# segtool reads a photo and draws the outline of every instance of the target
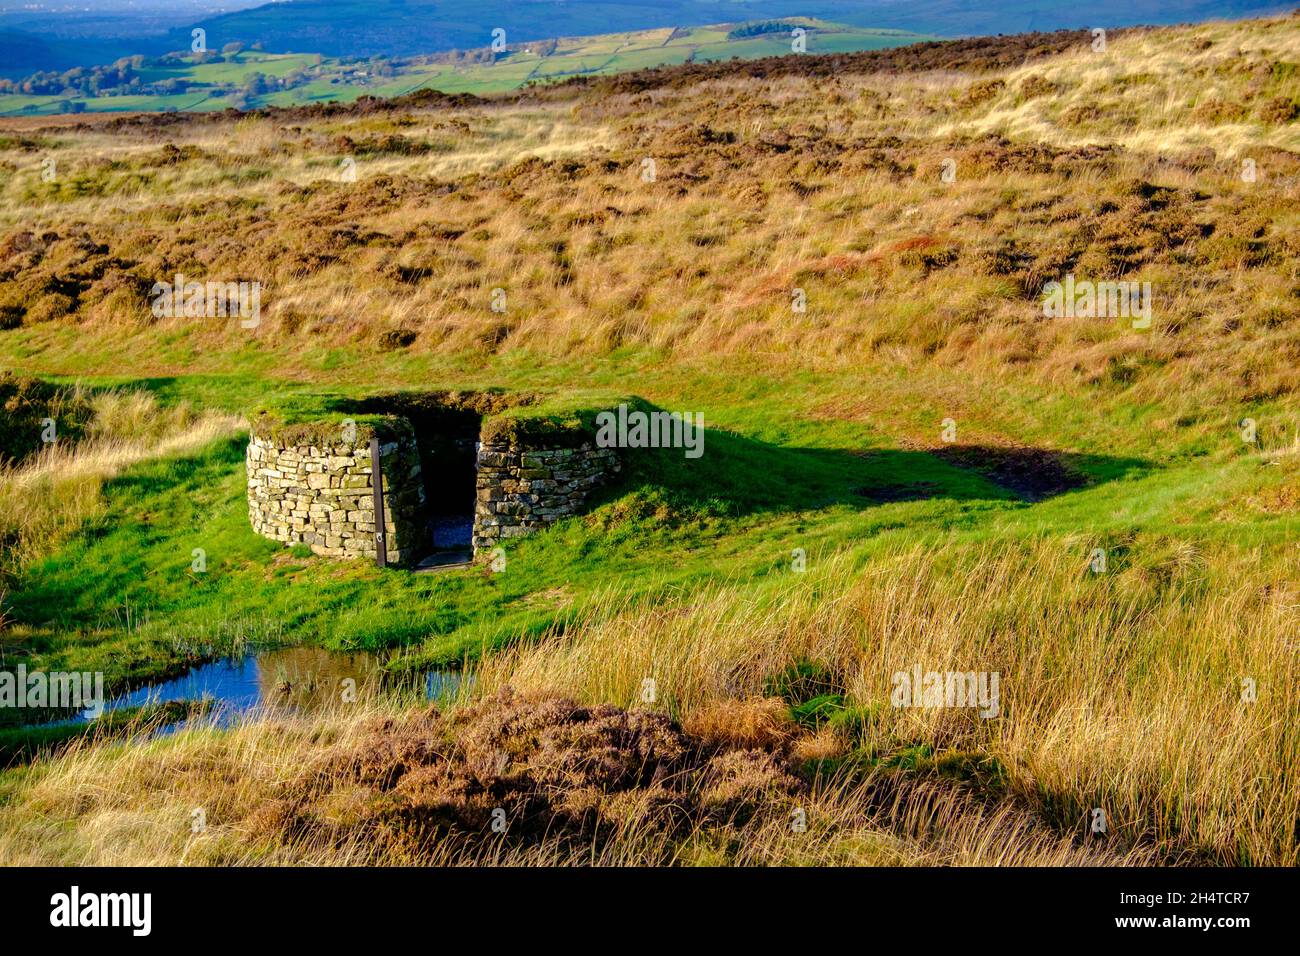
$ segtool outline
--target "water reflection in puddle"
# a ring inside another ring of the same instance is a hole
[[[457,694],[464,678],[458,670],[439,670],[397,679],[382,669],[379,658],[372,654],[340,652],[310,647],[296,647],[260,651],[238,659],[226,659],[194,667],[182,677],[143,686],[108,703],[109,710],[177,700],[209,700],[214,705],[212,716],[223,725],[251,711],[315,712],[348,700],[360,701],[381,691],[411,693],[418,690],[427,701],[443,701]]]

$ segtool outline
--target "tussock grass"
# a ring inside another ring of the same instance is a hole
[[[396,328],[410,357],[598,359],[635,347],[679,361],[719,353],[774,369],[944,366],[992,383],[1009,376],[1059,387],[1125,386],[1129,403],[1188,396],[1209,405],[1262,403],[1296,394],[1294,264],[1300,241],[1288,199],[1300,174],[1298,125],[1253,104],[1300,98],[1294,17],[1118,33],[1097,53],[1082,38],[1052,55],[993,60],[978,73],[845,71],[842,75],[705,75],[692,85],[573,87],[471,106],[347,115],[287,126],[272,115],[166,126],[176,150],[161,161],[157,130],[61,130],[56,151],[72,180],[95,179],[80,196],[46,191],[33,167],[14,177],[0,304],[21,327],[15,341],[43,341],[76,320],[84,333],[73,347],[120,353],[127,341],[186,343],[145,354],[158,367],[223,366],[248,337],[231,323],[151,319],[148,287],[175,274],[261,281],[266,315],[254,338],[289,365],[306,355],[383,349]],[[1038,291],[1070,271],[1080,278],[1151,280],[1157,301],[1154,328],[1142,334],[1113,319],[1042,322]],[[1203,108],[1210,98],[1246,111],[1231,123]],[[494,287],[508,291],[506,314],[489,309]],[[357,158],[357,182],[341,182],[340,162]],[[1258,180],[1243,183],[1241,160],[1256,161]],[[793,288],[807,293],[807,312],[791,310]],[[644,159],[656,161],[656,181],[641,181]],[[955,161],[956,182],[942,183],[940,167]]]
[[[1049,60],[1030,63],[1002,74],[1002,84],[978,100],[977,108],[938,127],[937,133],[1002,133],[1059,146],[1118,142],[1132,149],[1155,152],[1174,152],[1210,148],[1234,158],[1264,146],[1294,151],[1300,148],[1300,133],[1282,105],[1296,102],[1296,89],[1287,81],[1289,66],[1300,60],[1300,45],[1292,18],[1208,24],[1195,27],[1129,31],[1109,38],[1103,51],[1084,44]]]
[[[86,399],[91,414],[80,442],[53,442],[22,463],[0,468],[0,552],[4,562],[0,570],[11,572],[45,554],[103,512],[102,485],[132,465],[150,458],[185,455],[232,434],[243,424],[237,417],[219,413],[199,413],[187,405],[162,407],[150,393],[122,390],[99,392]]]
[[[1158,851],[1166,859],[1293,866],[1300,857],[1294,823],[1300,810],[1300,738],[1294,725],[1300,660],[1294,638],[1298,612],[1294,555],[1275,568],[1248,552],[1210,555],[1174,542],[1142,561],[1115,560],[1105,576],[1089,572],[1086,548],[1055,543],[992,542],[980,550],[908,547],[876,558],[860,573],[839,561],[760,598],[722,584],[692,594],[689,602],[604,609],[597,620],[541,642],[487,658],[474,669],[481,686],[554,691],[583,700],[635,704],[651,677],[661,706],[684,717],[767,691],[773,676],[800,662],[812,662],[838,696],[857,748],[879,761],[921,745],[934,751],[929,765],[976,777],[989,761],[1001,768],[1004,790],[1065,831],[1083,835],[1091,808],[1104,808],[1113,840]],[[1000,674],[1001,714],[996,720],[953,709],[901,709],[890,706],[891,674],[916,666],[925,671],[995,671]],[[1243,678],[1252,679],[1259,698],[1252,704],[1242,700]]]
[[[35,134],[65,172],[44,184],[24,147],[3,150],[13,172],[0,189],[0,351],[28,370],[174,376],[171,390],[232,409],[263,392],[495,386],[553,397],[597,387],[707,413],[710,453],[697,465],[648,467],[595,513],[512,547],[506,574],[424,579],[272,553],[245,526],[240,450],[229,441],[174,469],[167,460],[234,434],[240,423],[123,394],[101,399],[80,445],[54,448],[0,476],[0,531],[15,562],[31,562],[104,513],[103,483],[135,463],[143,518],[59,551],[12,606],[37,625],[23,650],[41,654],[56,629],[57,660],[145,659],[82,591],[163,607],[137,637],[296,632],[338,647],[398,647],[410,667],[471,657],[479,691],[652,709],[680,721],[693,746],[755,751],[801,774],[782,799],[751,800],[748,818],[695,816],[679,831],[638,810],[598,839],[485,840],[461,827],[412,833],[389,815],[442,790],[394,793],[337,764],[304,782],[305,764],[432,741],[460,746],[440,718],[382,705],[299,718],[254,717],[228,730],[197,725],[168,738],[80,744],[0,780],[0,861],[109,863],[1183,863],[1296,865],[1300,807],[1296,555],[1300,220],[1295,17],[1119,33],[1098,53],[1083,38],[991,38],[863,60],[700,65],[447,107],[97,125]],[[958,422],[962,447],[1060,450],[1079,457],[1090,486],[1032,506],[937,460],[938,422]],[[149,286],[174,274],[264,283],[261,325],[151,317]],[[1044,320],[1039,293],[1069,273],[1081,279],[1151,281],[1156,301],[1150,330],[1111,318]],[[890,706],[891,674],[912,669],[998,672],[1000,716]],[[222,556],[219,574],[185,576],[197,528]],[[312,824],[296,830],[274,814],[287,800]],[[790,829],[791,792],[809,813],[805,833]],[[795,576],[784,559],[806,546],[812,569]],[[193,808],[207,809],[209,832],[190,833]],[[359,160],[355,184],[337,175],[347,155]],[[1095,547],[1109,555],[1104,575],[1087,569]]]

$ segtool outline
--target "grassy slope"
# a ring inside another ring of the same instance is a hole
[[[873,446],[898,456],[886,469],[901,475],[912,461],[935,466],[898,448],[899,440],[926,439],[954,404],[942,370],[881,368],[866,381],[850,370],[816,373],[751,366],[742,378],[708,372],[681,356],[666,364],[657,350],[622,350],[605,363],[555,363],[525,373],[528,361],[507,351],[466,375],[465,360],[421,355],[356,358],[349,349],[285,340],[298,374],[322,381],[422,382],[431,372],[447,384],[545,388],[584,377],[596,384],[616,385],[632,373],[646,396],[667,406],[692,408],[753,440],[750,457],[718,464],[726,477],[716,512],[749,517],[756,510],[742,489],[747,475],[776,469],[800,490],[824,465],[794,460],[781,467],[779,450],[795,442],[839,455],[842,476],[832,488],[818,487],[762,507],[769,512],[813,511],[837,500],[839,511],[871,515],[866,526],[836,518],[825,547],[831,551],[869,534],[875,522],[911,521],[936,507],[935,501],[864,507],[844,504],[848,489],[870,484],[880,466],[852,457]],[[132,635],[211,627],[212,607],[238,608],[248,627],[261,627],[252,612],[275,586],[247,590],[267,549],[242,528],[237,449],[227,446],[185,471],[121,486],[120,501],[151,517],[147,530],[130,520],[77,553],[63,553],[30,573],[35,583],[15,598],[24,618],[55,647],[67,642],[56,634],[109,634],[107,649],[115,649],[120,622],[131,606],[152,613],[149,625],[131,624]],[[569,568],[566,548],[557,548],[553,566],[543,556],[537,577],[521,575],[515,590],[491,581],[471,586],[456,599],[443,597],[444,582],[418,585],[422,600],[411,606],[409,581],[394,585],[392,598],[354,612],[347,604],[363,585],[355,580],[322,588],[305,586],[323,572],[296,568],[281,569],[284,578],[303,578],[304,587],[278,605],[296,613],[272,615],[294,633],[344,645],[404,643],[432,632],[428,654],[440,659],[475,650],[482,641],[544,625],[554,613],[514,607],[520,596],[583,581],[587,593],[604,584],[602,569],[619,566],[629,556],[615,551],[587,567]],[[1211,418],[1152,442],[1152,428],[1167,432],[1168,406],[1130,397],[1138,388],[1124,380],[1078,392],[1023,380],[986,394],[961,396],[962,418],[981,430],[971,437],[1005,437],[1056,447],[1107,449],[1117,458],[1142,462],[1146,469],[1164,469],[1217,449],[1213,479],[1233,487],[1253,481],[1249,460],[1226,464],[1234,433],[1229,421]],[[8,336],[15,360],[67,372],[95,372],[143,352],[159,369],[241,366],[247,375],[276,376],[285,358],[260,347],[231,352],[229,343],[215,350],[193,335],[150,330],[98,339],[39,324]],[[268,384],[249,379],[183,377],[145,383],[171,402],[185,397],[238,410],[261,396]],[[104,554],[142,554],[141,565],[170,567],[171,575],[103,577],[115,601],[69,597],[98,568]],[[1067,520],[1095,526],[1112,513],[1164,518],[1149,502],[1151,490],[1142,486],[1132,504],[1116,509],[1114,488],[1093,492],[1099,505],[1071,499]],[[1227,529],[1215,508],[1201,504],[1202,534],[1270,539],[1292,527],[1292,515],[1249,512],[1247,527]],[[169,483],[189,477],[209,481],[224,474],[223,494],[207,504],[197,536],[193,508],[170,498]],[[231,555],[200,583],[183,577],[190,551],[186,539],[211,539],[210,553]],[[692,508],[699,508],[705,477],[686,472],[665,483],[651,467],[642,479],[648,488],[663,484]],[[975,491],[960,487],[963,476],[948,469],[936,485],[959,501],[998,494],[987,486]],[[978,523],[949,516],[942,521],[986,534],[992,529],[1017,528],[1016,520]],[[511,612],[483,633],[464,608]],[[731,551],[751,555],[756,532],[746,529]],[[1103,479],[1123,470],[1098,457],[1089,467]],[[854,407],[889,410],[867,428]],[[685,561],[682,574],[709,573],[716,564]],[[1251,408],[1263,420],[1279,420],[1266,401]],[[827,421],[827,408],[847,407],[846,421]],[[1036,509],[1030,527],[1043,528],[1039,510],[1067,507],[1056,502]],[[1185,500],[1165,494],[1160,499],[1171,510],[1185,507]],[[789,531],[783,526],[766,534],[773,541]]]
[[[1225,495],[1238,500],[1286,486],[1295,474],[1246,455],[1209,464],[1160,464],[1132,456],[1096,455],[1084,465],[1099,480],[1096,487],[1030,507],[983,478],[842,424],[790,420],[775,409],[771,393],[746,412],[717,401],[662,401],[665,407],[695,409],[736,432],[709,432],[706,456],[696,462],[648,452],[617,500],[584,519],[511,549],[509,574],[420,576],[292,556],[249,532],[244,501],[242,440],[221,443],[199,458],[141,466],[106,485],[106,517],[84,538],[26,569],[9,601],[11,616],[39,632],[43,663],[86,663],[87,641],[101,648],[95,659],[112,673],[147,671],[154,656],[187,639],[218,643],[237,634],[324,642],[334,647],[407,647],[423,662],[453,661],[519,634],[540,633],[610,589],[630,597],[695,586],[720,574],[759,583],[787,567],[790,549],[802,546],[814,560],[846,550],[865,559],[909,541],[956,544],[1047,536],[1076,539],[1066,546],[1083,564],[1092,546],[1170,534],[1211,547],[1286,541],[1297,529],[1296,515],[1247,509],[1237,521],[1224,521]],[[916,486],[919,500],[880,504],[854,493],[857,488]],[[208,554],[208,573],[190,574],[191,550],[199,546]]]
[[[761,694],[771,675],[803,656],[830,667],[842,703],[871,712],[889,669],[921,656],[933,667],[1001,667],[1016,701],[996,730],[899,715],[857,727],[862,752],[897,762],[920,748],[999,761],[1014,793],[1066,831],[1093,805],[1120,806],[1125,838],[1218,861],[1295,862],[1295,740],[1285,722],[1296,662],[1277,648],[1294,631],[1297,524],[1294,211],[1282,200],[1295,129],[1248,113],[1234,121],[1202,108],[1205,100],[1252,104],[1296,94],[1293,78],[1269,65],[1298,59],[1290,24],[1243,24],[1127,37],[1101,58],[1081,52],[968,79],[847,74],[831,85],[796,78],[671,89],[654,108],[615,88],[462,112],[333,119],[284,147],[273,174],[249,177],[285,139],[271,124],[174,131],[203,152],[174,168],[147,166],[158,146],[129,134],[49,137],[90,193],[72,194],[19,177],[6,188],[28,218],[57,231],[76,219],[149,275],[206,267],[265,276],[276,295],[252,338],[232,328],[141,321],[139,303],[107,299],[88,281],[74,319],[30,320],[0,337],[6,361],[29,371],[149,388],[163,400],[242,411],[271,397],[311,400],[397,385],[634,392],[665,408],[703,411],[711,427],[704,458],[648,457],[598,511],[510,548],[507,571],[422,577],[296,556],[252,535],[245,522],[240,441],[221,442],[194,456],[143,464],[107,484],[105,518],[24,572],[10,598],[19,654],[141,673],[172,661],[178,637],[284,636],[347,646],[403,646],[409,662],[449,660],[550,628],[572,636],[485,663],[484,680],[631,704],[647,670],[665,675],[664,706],[683,716],[732,694]],[[1033,506],[927,453],[949,415],[972,443],[1013,442],[1075,451],[1094,485]],[[1043,323],[1025,286],[1067,270],[1132,269],[1166,294],[1153,334],[1141,337],[1113,320]],[[359,142],[383,133],[448,144],[427,155],[376,154],[355,189],[325,182],[296,193],[332,166],[322,142],[342,132]],[[10,287],[40,290],[45,270],[78,275],[89,253],[59,239],[43,264],[22,259]],[[932,497],[875,504],[853,490],[925,482]],[[1237,767],[1266,768],[1267,792],[1225,770],[1216,754],[1231,739]],[[502,319],[480,305],[495,282],[507,281],[517,311]],[[375,351],[376,336],[397,325],[420,333],[407,351]],[[1241,674],[1268,688],[1255,711],[1232,708]],[[343,222],[381,233],[333,261]],[[1162,162],[1152,150],[1163,141],[1167,159],[1213,144],[1218,164]],[[1243,184],[1236,159],[1257,154],[1274,178]],[[1018,154],[1030,142],[1050,143],[1082,168],[1052,169],[1053,154]],[[423,177],[459,180],[456,197],[420,192]],[[1237,423],[1246,414],[1260,422],[1261,447],[1242,444]],[[654,189],[634,175],[644,155],[661,160]],[[1092,547],[1109,551],[1107,576],[1085,570]],[[788,311],[793,285],[808,288],[810,313]],[[1059,85],[1051,97],[1025,95],[1031,75]],[[1214,226],[1193,241],[1165,243],[1192,222]],[[940,160],[958,156],[958,183],[938,182]],[[207,575],[187,573],[194,546],[208,551]],[[789,570],[792,549],[809,553],[807,576]],[[1103,708],[1107,722],[1069,716],[1083,706]],[[1181,96],[1191,74],[1210,92]],[[159,193],[173,209],[151,222]],[[1008,140],[960,139],[995,129]]]

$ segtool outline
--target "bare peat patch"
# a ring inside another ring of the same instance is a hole
[[[1055,450],[1022,446],[994,446],[953,444],[931,449],[935,456],[953,465],[976,472],[1027,501],[1040,501],[1086,485],[1089,478],[1067,464],[1067,454]]]

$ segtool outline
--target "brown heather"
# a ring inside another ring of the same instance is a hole
[[[260,346],[289,356],[309,344],[463,353],[601,354],[632,344],[676,356],[735,354],[777,363],[926,362],[1080,385],[1141,368],[1134,399],[1190,390],[1208,400],[1256,400],[1292,395],[1299,381],[1296,278],[1300,233],[1294,205],[1300,129],[1268,114],[1241,120],[1206,114],[1207,90],[1231,103],[1300,98],[1300,77],[1283,67],[1300,57],[1295,18],[1117,34],[1102,55],[1073,33],[1047,40],[985,38],[979,76],[926,71],[946,48],[961,69],[964,47],[927,46],[833,58],[834,74],[819,57],[643,73],[461,106],[447,104],[225,117],[26,130],[12,149],[0,248],[0,310],[39,341],[65,324],[110,348],[183,324],[212,355],[236,345],[243,330],[209,320],[153,320],[149,308],[151,283],[173,277],[260,280],[267,318],[256,332]],[[1143,335],[1109,319],[1037,322],[1041,285],[1070,271],[1082,278],[1151,280],[1157,300],[1155,330]],[[41,183],[36,156],[57,158],[59,180]],[[356,157],[358,182],[338,182],[342,157]],[[807,290],[809,312],[791,314],[793,286]],[[506,315],[487,308],[496,286],[510,296]],[[641,159],[655,160],[657,182],[641,182]],[[1242,182],[1242,160],[1256,161],[1258,181]],[[956,161],[956,183],[940,182],[941,164]]]
[[[800,776],[785,741],[693,736],[658,714],[504,693],[441,715],[435,710],[395,712],[367,709],[311,719],[248,721],[220,735],[197,727],[155,746],[78,745],[40,768],[22,793],[26,812],[37,815],[21,827],[0,826],[0,858],[7,863],[196,864],[392,864],[459,865],[835,864],[1132,865],[1150,861],[1149,853],[1086,846],[1054,833],[1010,801],[985,801],[963,790],[881,774]],[[204,807],[208,829],[193,835],[188,816],[192,807]],[[491,830],[494,810],[504,812],[505,831]],[[74,832],[51,822],[76,816]],[[792,828],[794,811],[802,811],[805,829]],[[16,808],[0,809],[0,822],[10,823]]]

